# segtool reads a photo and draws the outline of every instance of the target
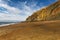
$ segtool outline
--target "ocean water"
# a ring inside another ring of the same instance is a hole
[[[7,24],[15,23],[17,22],[0,22],[0,25]]]
[[[0,26],[4,26],[14,24],[18,22],[0,22]]]

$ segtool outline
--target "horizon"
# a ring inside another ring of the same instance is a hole
[[[30,1],[26,0],[0,0],[0,22],[1,20],[4,21],[8,21],[6,20],[15,21],[25,21],[28,16],[32,15],[32,13],[36,11],[41,9],[42,8],[52,4],[53,3],[57,1],[58,0],[28,0]]]

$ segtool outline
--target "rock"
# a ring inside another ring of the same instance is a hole
[[[43,21],[56,20],[60,20],[60,1],[58,1],[50,5],[49,6],[42,9],[34,13],[25,20],[28,21]]]

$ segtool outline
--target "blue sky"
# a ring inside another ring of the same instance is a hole
[[[0,21],[9,21],[7,20],[14,21],[22,21],[26,20],[27,17],[31,15],[32,15],[32,13],[40,9],[52,4],[53,3],[57,1],[58,0],[0,0]]]

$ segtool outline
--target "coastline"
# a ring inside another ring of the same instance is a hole
[[[4,24],[0,25],[0,27],[2,27],[12,25],[17,23],[11,23],[9,24]]]

